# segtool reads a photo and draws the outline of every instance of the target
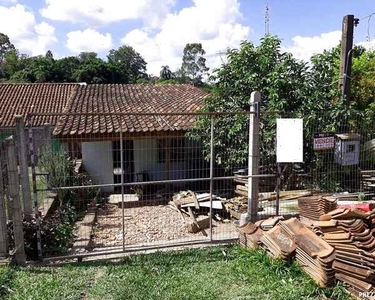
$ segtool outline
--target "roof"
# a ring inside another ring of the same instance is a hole
[[[15,127],[14,116],[17,115],[26,115],[34,112],[43,113],[55,113],[62,112],[68,102],[73,90],[79,86],[79,84],[49,83],[24,83],[20,84],[12,83],[0,83],[0,128],[5,127]],[[46,116],[44,117],[38,117],[32,120],[33,126],[41,126],[47,123],[54,125],[57,123],[58,116]]]
[[[103,84],[99,85],[94,85],[80,86],[73,94],[69,102],[64,111],[67,115],[60,118],[54,132],[55,135],[75,135],[119,132],[122,127],[122,132],[144,132],[163,131],[186,130],[195,122],[192,116],[171,115],[167,116],[142,116],[128,115],[124,116],[114,115],[110,115],[100,116],[101,113],[153,113],[160,112],[167,113],[190,112],[195,112],[201,108],[208,93],[196,87],[186,84]],[[97,115],[68,115],[74,114],[91,113],[99,114]]]
[[[359,134],[353,133],[344,133],[340,134],[336,134],[337,137],[342,140],[360,140],[361,136]]]

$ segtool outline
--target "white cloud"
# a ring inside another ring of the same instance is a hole
[[[89,51],[99,52],[109,50],[112,46],[112,38],[109,33],[103,34],[95,30],[89,28],[82,31],[78,30],[76,31],[72,31],[67,34],[67,40],[66,47],[73,52],[77,53],[84,52],[91,52]]]
[[[33,13],[25,8],[22,4],[17,4],[8,8],[0,5],[0,32],[8,35],[12,43],[23,52],[33,55],[43,54],[47,51],[49,46],[57,41],[56,37],[54,35],[54,27],[45,22],[37,24]]]
[[[250,28],[239,23],[238,20],[242,17],[240,11],[240,5],[238,0],[193,0],[193,5],[189,7],[184,8],[178,12],[168,14],[162,22],[159,30],[155,35],[151,35],[147,29],[135,29],[124,36],[121,40],[122,43],[133,46],[145,59],[148,63],[148,72],[158,76],[161,66],[166,64],[170,66],[173,71],[181,65],[181,59],[183,48],[187,43],[200,42],[205,50],[208,64],[212,68],[218,66],[221,61],[219,52],[225,52],[228,47],[237,47],[241,41],[247,38],[250,32]]]
[[[371,39],[373,40],[358,43],[359,46],[363,46],[364,48],[368,50],[373,50],[371,51],[375,50],[375,39]]]
[[[296,36],[292,39],[293,43],[291,46],[283,47],[284,50],[292,53],[296,58],[304,60],[309,61],[312,55],[316,54],[321,53],[325,50],[329,50],[339,44],[341,37],[341,31],[331,31],[333,32],[323,33],[318,36],[313,36],[309,37],[309,36],[304,37],[300,36]]]
[[[68,0],[45,0],[47,6],[40,10],[42,16],[53,20],[77,22],[96,23],[106,24],[123,20],[136,19],[143,19],[149,26],[154,27],[159,25],[161,19],[169,12],[171,7],[175,4],[175,0],[163,0],[161,1],[149,0]]]

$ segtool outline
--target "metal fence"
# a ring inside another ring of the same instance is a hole
[[[255,173],[250,177],[241,170],[248,168],[250,143],[259,148],[257,142],[249,138],[251,125],[256,117],[256,111],[246,112],[199,113],[112,113],[104,114],[86,113],[70,115],[61,114],[59,118],[66,118],[65,126],[58,127],[42,142],[39,151],[35,151],[33,122],[41,115],[28,115],[29,148],[34,198],[38,206],[37,235],[39,258],[64,255],[75,256],[95,255],[203,243],[211,243],[232,241],[237,238],[234,222],[238,215],[246,212],[248,197],[235,194],[235,180],[255,180],[258,176],[263,178],[276,176]],[[241,135],[223,140],[222,127],[235,119],[242,123]],[[231,154],[225,149],[227,142],[236,141],[241,144],[241,160],[232,162],[225,157]],[[151,126],[152,122],[168,126],[160,130]],[[73,237],[70,241],[70,222],[75,222]],[[141,126],[136,130],[129,130],[129,122]],[[255,131],[254,136],[260,136]]]
[[[337,196],[350,200],[372,198],[375,190],[375,121],[371,116],[366,119],[356,116],[344,117],[334,123],[327,112],[319,114],[288,114],[277,112],[262,112],[254,103],[249,112],[151,113],[108,113],[54,114],[60,121],[54,129],[49,125],[39,129],[33,126],[42,114],[28,115],[25,126],[19,117],[14,134],[16,161],[19,165],[21,208],[26,219],[24,223],[25,249],[30,259],[58,257],[81,257],[93,255],[104,255],[149,249],[205,243],[227,242],[237,238],[235,223],[245,216],[255,219],[278,215],[298,215],[298,197],[315,193],[341,193]],[[303,119],[303,163],[276,163],[276,119],[297,117]],[[7,177],[2,184],[5,194],[10,191]]]

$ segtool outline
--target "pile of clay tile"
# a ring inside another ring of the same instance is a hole
[[[240,235],[240,244],[245,247],[249,248],[253,248],[257,245],[263,248],[273,257],[288,260],[295,258],[309,275],[321,286],[331,286],[334,282],[334,271],[332,267],[334,259],[334,249],[326,242],[295,218],[284,221],[283,218],[277,217],[257,222],[254,224],[249,222],[238,228]]]
[[[292,237],[294,237],[296,245],[296,260],[303,268],[319,285],[324,287],[334,285],[335,273],[333,269],[333,264],[335,257],[334,248],[318,236],[312,231],[295,218],[293,218],[283,222],[280,222],[280,226]]]
[[[339,208],[320,217],[320,221],[311,221],[309,225],[315,233],[319,235],[335,249],[336,254],[336,258],[333,266],[336,272],[337,279],[346,283],[351,286],[356,294],[363,292],[375,292],[375,237],[374,239],[375,230],[374,224],[375,220],[375,210],[367,213],[354,209]]]
[[[317,196],[311,196],[307,197],[303,197],[298,199],[298,204],[300,212],[300,216],[313,220],[319,220],[320,216],[321,216],[337,208],[337,203],[336,199],[333,199],[329,197]]]

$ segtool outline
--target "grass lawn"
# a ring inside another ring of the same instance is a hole
[[[351,299],[346,293],[342,286],[337,286],[333,289],[320,289],[308,278],[296,264],[287,267],[284,263],[271,260],[261,251],[250,251],[235,247],[215,247],[177,252],[168,252],[130,256],[118,262],[105,261],[75,264],[52,267],[33,267],[17,268],[5,267],[0,270],[0,299],[98,299],[103,300],[112,299],[225,299]],[[223,256],[222,249],[227,250],[227,257]]]

